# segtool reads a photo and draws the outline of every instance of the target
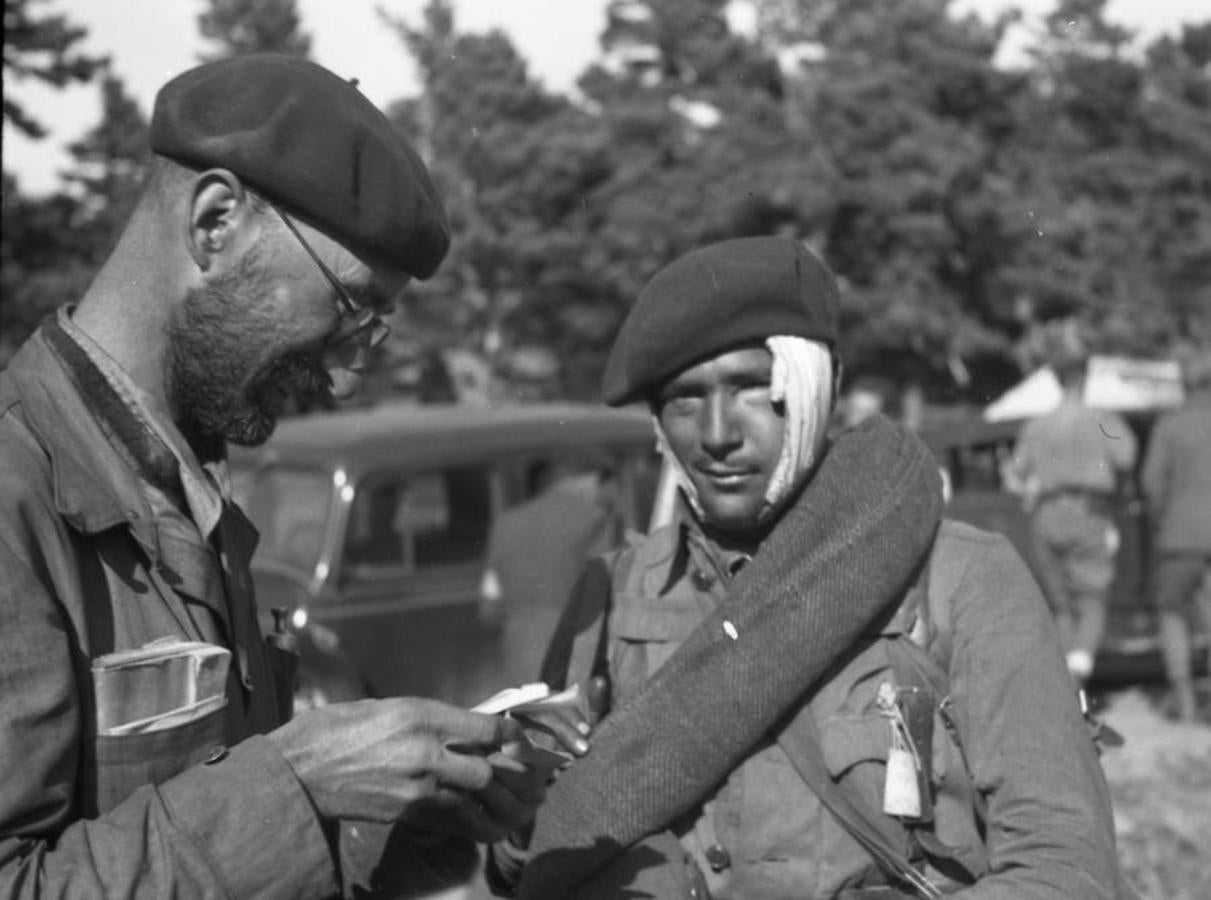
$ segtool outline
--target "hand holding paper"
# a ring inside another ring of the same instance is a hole
[[[473,711],[494,715],[504,715],[517,721],[526,729],[539,731],[553,738],[562,749],[552,749],[535,744],[529,735],[524,734],[521,741],[508,743],[504,749],[505,755],[522,763],[548,769],[562,768],[576,755],[582,755],[589,749],[584,737],[588,729],[579,707],[580,692],[578,684],[554,694],[546,684],[538,682],[504,690],[476,706]]]

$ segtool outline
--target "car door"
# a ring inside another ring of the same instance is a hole
[[[472,704],[497,688],[491,677],[492,633],[478,622],[478,587],[488,531],[498,492],[491,467],[485,462],[369,474],[357,483],[349,504],[342,547],[334,574],[336,588],[334,602],[312,612],[336,631],[346,652],[357,662],[374,692],[381,695],[425,695],[464,705]]]

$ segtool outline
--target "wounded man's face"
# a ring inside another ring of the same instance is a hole
[[[740,531],[755,528],[766,506],[765,495],[780,458],[785,435],[783,409],[771,399],[772,353],[762,345],[728,351],[685,369],[669,381],[657,395],[657,412],[666,440],[694,486],[707,524],[725,531]]]

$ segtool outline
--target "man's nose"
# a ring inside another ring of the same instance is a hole
[[[324,355],[324,365],[332,382],[331,393],[333,397],[340,400],[347,399],[355,393],[360,385],[366,368],[369,349],[362,340],[353,340],[326,348]]]
[[[704,449],[715,454],[731,450],[741,442],[742,438],[734,412],[732,400],[722,392],[712,392],[704,408],[704,421],[702,425],[702,438]]]

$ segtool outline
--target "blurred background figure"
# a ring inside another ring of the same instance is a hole
[[[1153,540],[1152,597],[1160,612],[1160,631],[1166,671],[1171,690],[1164,711],[1183,720],[1195,720],[1199,711],[1193,684],[1190,615],[1197,604],[1206,630],[1211,630],[1211,350],[1184,360],[1183,373],[1187,399],[1181,408],[1165,414],[1156,422],[1140,478],[1154,531]]]
[[[845,392],[840,408],[842,428],[847,429],[858,425],[874,414],[881,413],[898,420],[902,411],[899,391],[894,383],[889,379],[880,375],[864,374],[856,377]]]
[[[1084,355],[1065,355],[1052,364],[1063,391],[1059,407],[1024,424],[1006,471],[1007,488],[1022,496],[1024,508],[1031,514],[1031,530],[1041,583],[1057,620],[1070,674],[1082,685],[1092,673],[1095,655],[1105,630],[1107,593],[1113,579],[1120,536],[1112,515],[1112,502],[1121,478],[1133,468],[1137,452],[1136,439],[1126,422],[1116,413],[1088,408],[1084,401],[1086,362]]]
[[[617,480],[611,464],[562,463],[543,460],[534,464],[528,473],[527,499],[500,513],[490,531],[486,566],[481,582],[481,620],[498,624],[501,633],[498,649],[505,685],[535,681],[538,675],[543,655],[559,616],[588,560],[614,548],[621,541],[623,528],[617,500]]]

